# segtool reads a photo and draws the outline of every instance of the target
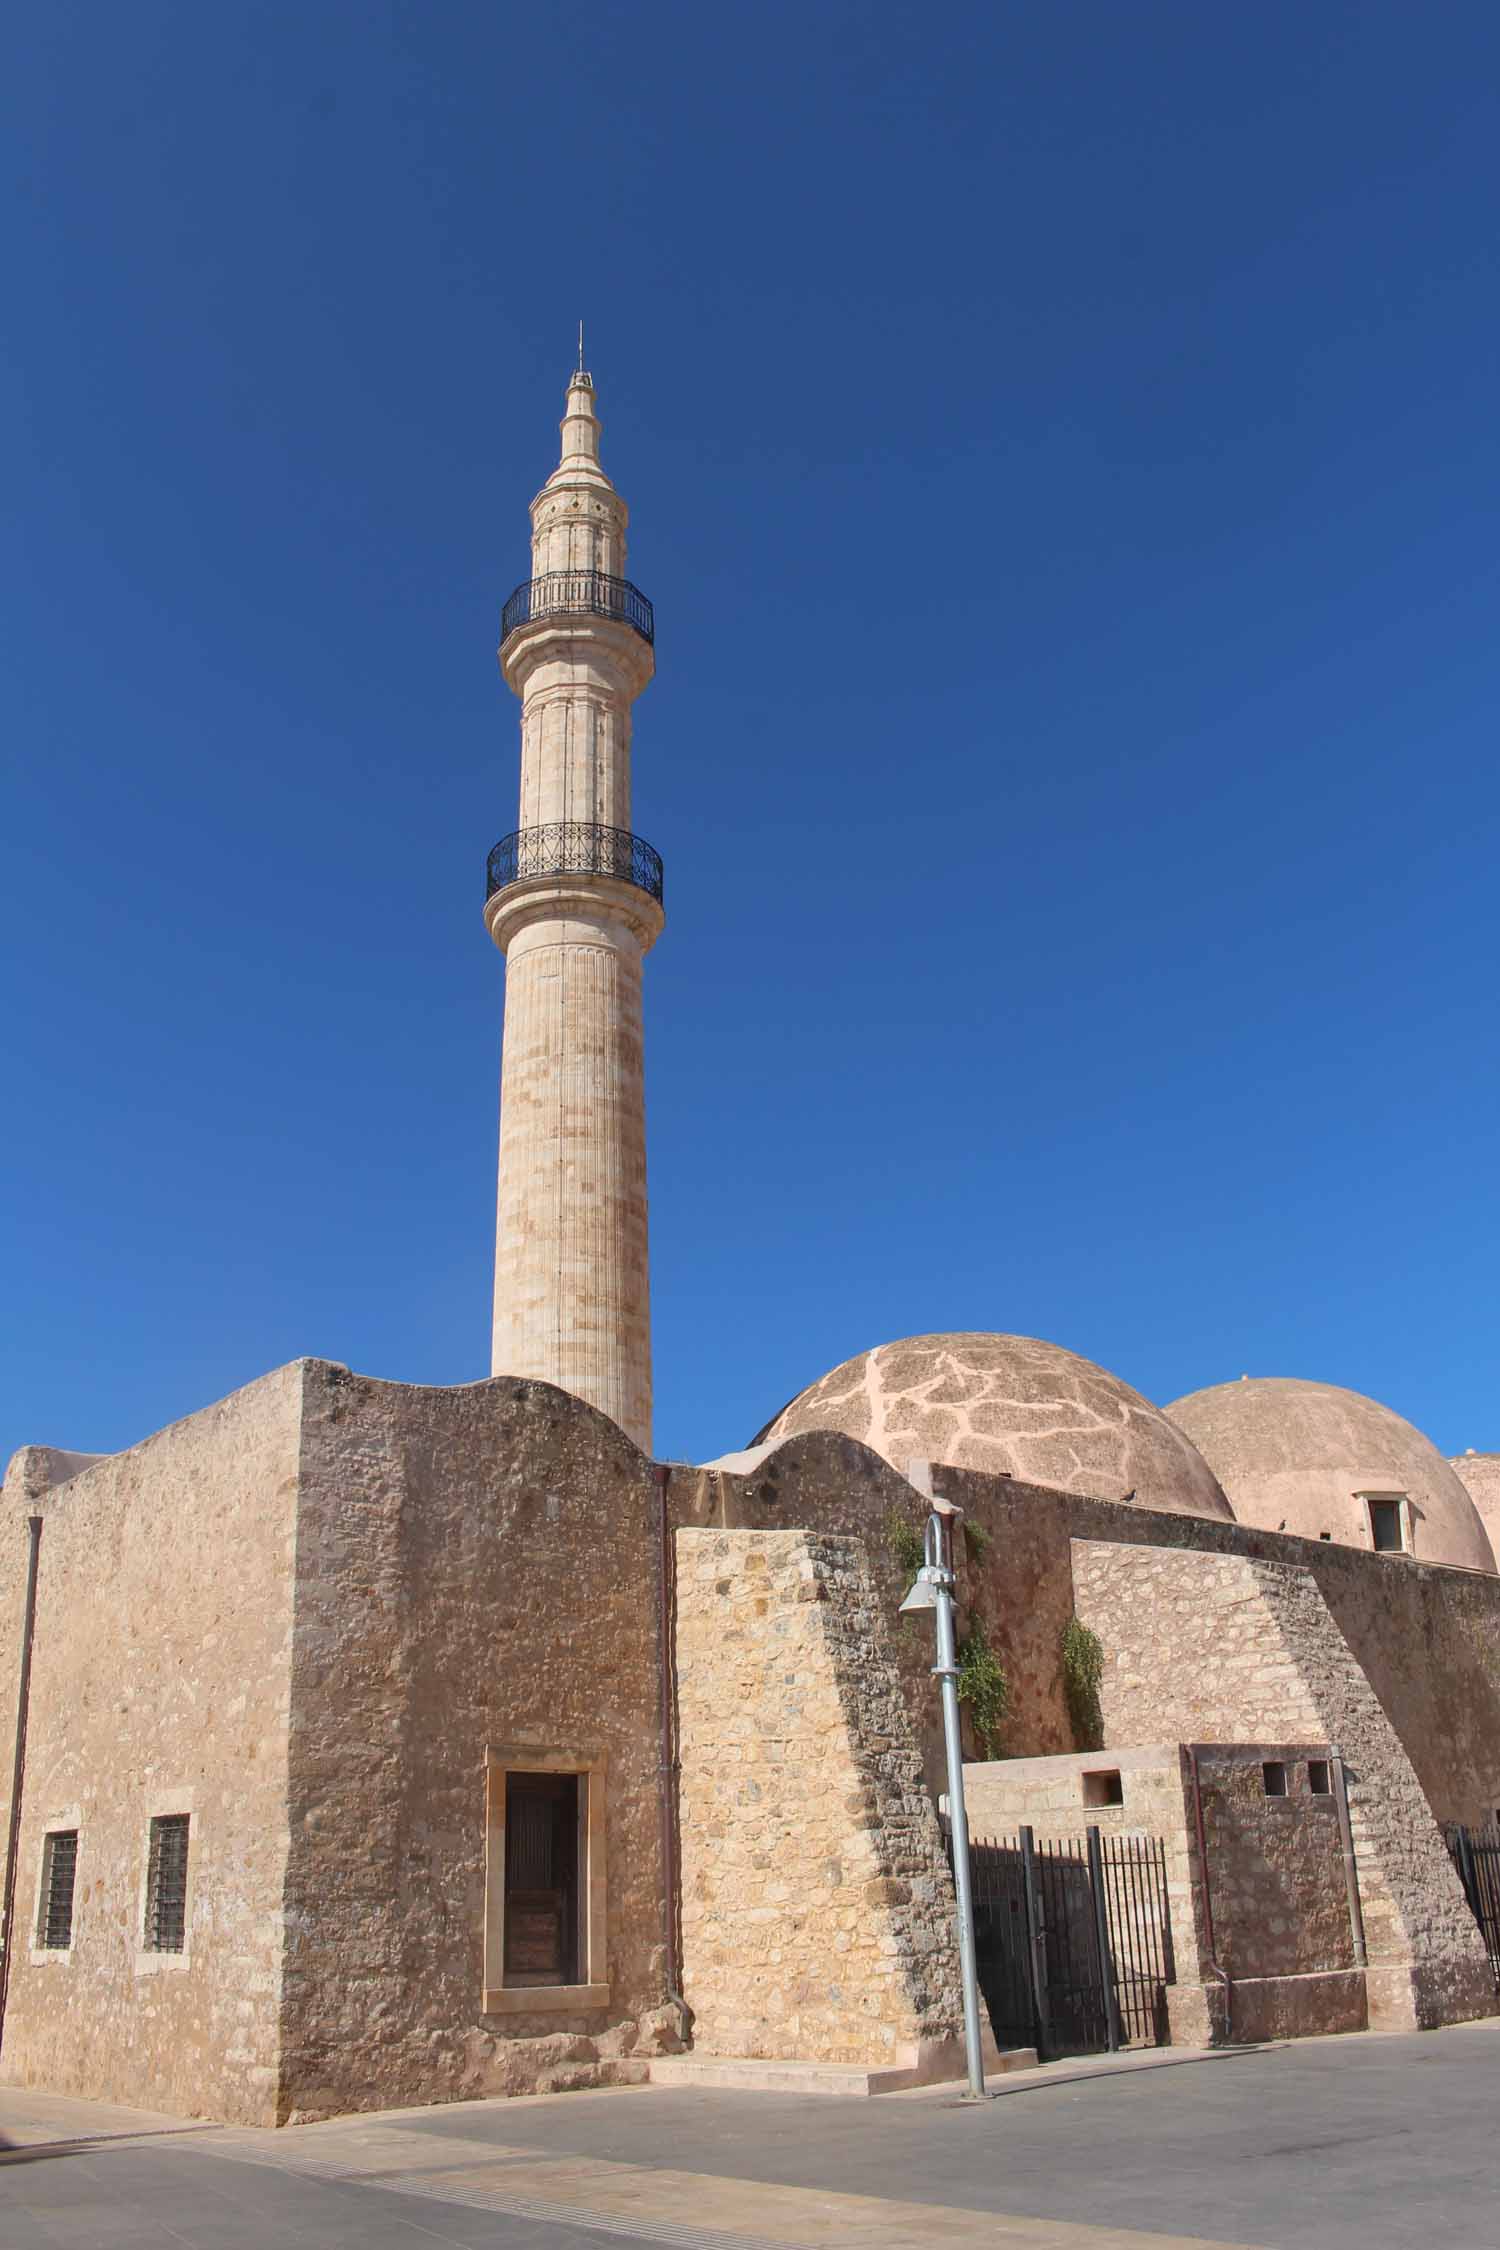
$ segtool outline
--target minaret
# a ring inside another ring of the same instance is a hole
[[[630,762],[633,701],[654,675],[652,605],[624,578],[627,508],[601,468],[593,380],[581,364],[568,385],[560,463],[532,504],[532,575],[504,605],[499,656],[504,677],[522,701],[520,824],[489,856],[486,926],[507,960],[501,1095],[498,1216],[492,1372],[540,1377],[590,1401],[650,1452],[652,1415],[642,1025],[642,960],[663,927],[661,858],[631,831]]]

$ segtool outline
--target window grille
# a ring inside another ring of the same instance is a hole
[[[521,1771],[506,1775],[505,1828],[504,1982],[569,1985],[577,1980],[579,1948],[580,1796],[578,1775]]]
[[[71,1946],[78,1838],[77,1829],[49,1832],[45,1837],[37,1941],[40,1948],[66,1950]]]
[[[189,1823],[188,1815],[153,1816],[150,1827],[145,1924],[145,1947],[147,1951],[180,1952],[184,1949]]]

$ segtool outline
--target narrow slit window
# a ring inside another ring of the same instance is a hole
[[[1331,1794],[1331,1778],[1329,1761],[1321,1760],[1309,1760],[1308,1767],[1309,1786],[1311,1794],[1324,1795]]]
[[[38,1948],[67,1951],[72,1944],[73,1911],[77,1858],[78,1830],[48,1831],[44,1842],[42,1876],[37,1937]]]
[[[1262,1766],[1264,1794],[1268,1797],[1285,1797],[1287,1793],[1287,1769],[1284,1761],[1265,1761]]]
[[[154,1816],[150,1823],[144,1941],[145,1950],[155,1952],[182,1952],[185,1945],[189,1815]]]

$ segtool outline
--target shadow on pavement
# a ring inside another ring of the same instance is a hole
[[[33,2143],[15,2143],[0,2133],[0,2167],[76,2155],[123,2142],[135,2142],[216,2132],[223,2129],[210,2123],[149,2129]]]
[[[1291,2044],[1285,2040],[1238,2047],[1229,2047],[1129,2068],[1082,2069],[1044,2078],[1036,2077],[1028,2084],[1008,2086],[1003,2083],[990,2089],[991,2100],[1007,2100],[1066,2086],[1133,2083],[1162,2071],[1194,2068],[1204,2064],[1216,2064],[1281,2051]],[[944,2106],[960,2106],[956,2101]]]

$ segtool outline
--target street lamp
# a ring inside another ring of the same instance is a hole
[[[967,2101],[986,2101],[974,1929],[969,1840],[964,1792],[954,1617],[955,1611],[951,1535],[964,1510],[933,1493],[930,1462],[914,1461],[908,1465],[908,1480],[928,1500],[930,1511],[924,1534],[924,1562],[899,1610],[902,1615],[934,1613],[937,1661],[931,1669],[940,1689],[946,1757],[968,2082]]]

